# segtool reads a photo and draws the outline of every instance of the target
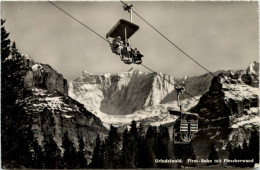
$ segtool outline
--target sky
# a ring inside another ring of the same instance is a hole
[[[202,65],[212,72],[219,70],[242,69],[246,69],[248,65],[254,61],[258,61],[258,6],[257,2],[192,2],[156,1],[133,1],[134,10],[149,22],[169,39]],[[124,72],[133,67],[145,72],[151,72],[142,66],[133,64],[129,65],[123,63],[118,56],[112,53],[108,43],[80,24],[66,15],[58,9],[48,2],[23,2],[1,1],[1,14],[3,19],[6,19],[5,27],[10,34],[11,41],[15,41],[19,52],[29,55],[37,62],[48,64],[64,76],[67,80],[74,80],[80,76],[83,70],[96,74]],[[133,22],[141,27],[129,40],[131,45],[141,51],[144,55],[143,64],[155,71],[166,73],[176,77],[199,75],[206,73],[202,68],[188,58],[156,32],[135,14],[133,16]],[[129,20],[129,14],[123,10],[122,5],[119,1],[109,2],[86,1],[84,2],[54,2],[60,7],[89,27],[104,37],[109,30],[121,19]]]

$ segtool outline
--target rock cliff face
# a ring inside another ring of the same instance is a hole
[[[155,74],[151,74],[143,73],[134,69],[132,69],[127,72],[121,73],[114,75],[108,74],[100,75],[96,75],[89,73],[83,72],[82,76],[74,81],[70,82],[70,86],[69,95],[75,99],[81,102],[88,108],[92,108],[95,110],[99,110],[103,112],[108,114],[119,115],[124,115],[132,113],[137,110],[153,105],[158,104],[163,97],[171,92],[173,88],[168,82],[163,84],[157,79]],[[156,85],[159,90],[152,87]],[[169,75],[167,78],[169,79]]]
[[[259,90],[257,85],[259,81],[258,78],[259,63],[254,62],[245,70],[224,72],[213,79],[209,91],[202,96],[199,102],[191,111],[199,114],[200,120],[199,122],[200,130],[195,139],[194,144],[198,146],[196,150],[198,154],[203,155],[208,151],[211,142],[215,142],[221,154],[225,155],[227,158],[226,146],[229,141],[234,145],[242,145],[244,139],[248,140],[251,131],[259,127],[259,112],[258,108],[259,106],[258,96]],[[199,149],[201,142],[209,140],[204,143],[205,148]]]
[[[90,108],[94,110],[99,110],[107,114],[122,115],[130,114],[138,110],[153,106],[170,102],[176,100],[176,92],[174,89],[175,85],[184,84],[186,89],[191,95],[196,96],[204,94],[209,88],[212,77],[208,74],[192,77],[186,77],[178,79],[175,79],[171,76],[160,73],[144,73],[135,69],[131,69],[127,72],[120,73],[113,75],[109,74],[99,75],[95,75],[90,73],[84,72],[80,78],[70,82],[69,87],[69,96],[84,104],[86,108]],[[185,94],[181,97],[183,99],[191,97]]]
[[[175,88],[176,85],[184,84],[187,92],[197,98],[206,92],[207,92],[210,86],[213,76],[209,74],[205,74],[200,76],[195,76],[179,78],[178,79],[166,74],[160,73],[145,73],[132,68],[128,71],[112,75],[110,74],[97,75],[84,71],[80,77],[69,83],[69,96],[83,104],[89,110],[98,116],[107,127],[111,124],[119,126],[124,126],[134,120],[151,124],[158,125],[164,122],[173,122],[175,119],[168,114],[167,107],[172,106],[178,109],[177,102],[177,94]],[[185,109],[189,109],[194,106],[198,102],[185,93],[180,97],[183,101]],[[221,71],[220,71],[213,74],[218,75]]]
[[[30,68],[31,69],[27,71],[24,77],[24,82],[25,86],[31,87],[35,87],[44,88],[48,90],[48,92],[53,93],[51,92],[57,91],[61,93],[62,94],[67,94],[68,89],[67,84],[67,80],[64,79],[62,75],[58,73],[48,65],[47,64],[43,64],[30,62],[29,65],[31,65]]]
[[[10,57],[1,63],[4,71],[2,73],[2,148],[4,148],[2,152],[2,161],[3,167],[9,168],[26,166],[26,162],[30,161],[28,157],[18,156],[23,151],[33,157],[35,150],[29,147],[36,145],[40,147],[43,154],[46,150],[45,145],[50,139],[54,140],[62,156],[64,149],[61,142],[64,140],[64,134],[66,133],[77,151],[79,147],[79,138],[84,140],[85,157],[89,162],[95,145],[95,140],[98,134],[104,137],[107,132],[100,119],[91,113],[82,105],[68,96],[67,81],[49,65],[36,63],[28,56],[24,55],[20,55],[15,57]],[[20,142],[28,142],[27,145]],[[31,162],[28,166],[33,167]]]

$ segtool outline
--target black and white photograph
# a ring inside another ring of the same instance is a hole
[[[125,1],[121,0],[107,1],[90,0],[86,1],[51,1],[1,1],[1,169],[8,169],[160,169],[203,169],[210,168],[221,169],[228,168],[232,169],[259,168],[259,6],[258,1]]]

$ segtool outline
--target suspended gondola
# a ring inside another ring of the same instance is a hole
[[[139,29],[139,26],[133,23],[132,22],[132,8],[133,6],[129,4],[125,4],[124,6],[124,10],[128,11],[130,14],[130,22],[121,18],[115,25],[106,35],[106,37],[110,45],[112,52],[120,56],[121,60],[126,64],[132,64],[130,63],[141,64],[142,62],[142,57],[144,57],[142,53],[136,48],[132,48],[129,42],[129,38]],[[112,38],[112,42],[110,42],[111,40]]]

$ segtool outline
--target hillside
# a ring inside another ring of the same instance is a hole
[[[39,152],[43,155],[47,154],[48,149],[47,144],[54,140],[56,149],[51,150],[61,156],[66,148],[62,144],[64,140],[64,134],[68,135],[69,141],[71,141],[75,150],[79,151],[79,141],[83,139],[84,147],[84,156],[89,163],[93,148],[95,145],[95,140],[98,134],[104,137],[107,132],[99,118],[98,118],[90,112],[81,104],[69,97],[67,91],[67,81],[49,65],[34,62],[29,56],[18,54],[14,56],[10,56],[2,62],[2,68],[5,72],[2,72],[2,118],[2,166],[5,168],[18,168],[22,167],[31,168],[36,168],[37,166],[49,168],[54,165],[45,164],[41,166],[35,163],[37,158],[36,153]]]
[[[244,138],[248,143],[251,132],[259,128],[259,103],[258,98],[259,90],[258,86],[259,80],[258,76],[259,63],[253,62],[246,70],[230,71],[223,73],[213,79],[211,85],[210,90],[201,97],[199,102],[191,111],[199,114],[200,118],[199,127],[200,125],[200,130],[195,139],[194,144],[198,150],[196,150],[198,154],[206,156],[206,152],[208,151],[211,142],[214,142],[219,150],[222,157],[227,157],[227,152],[226,148],[229,141],[234,146],[242,145]],[[203,149],[199,148],[203,142]]]

